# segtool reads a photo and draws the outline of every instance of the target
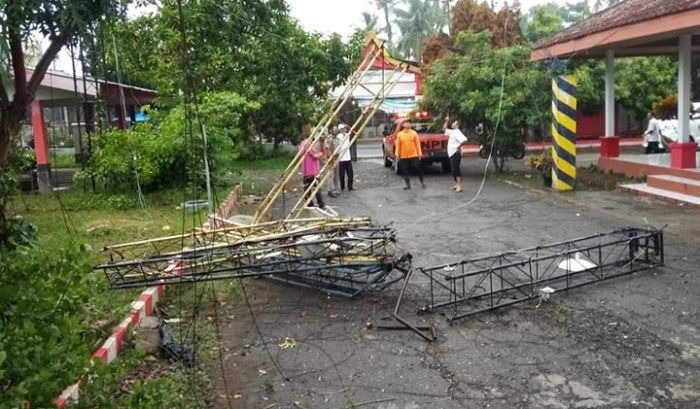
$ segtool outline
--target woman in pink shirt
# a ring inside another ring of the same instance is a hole
[[[311,185],[319,182],[317,177],[321,169],[320,160],[319,160],[322,155],[311,145],[302,161],[301,165],[305,192]],[[322,209],[325,208],[325,203],[323,199],[319,188],[315,196],[318,207]],[[303,140],[300,144],[298,149],[302,153],[311,144],[310,137]],[[310,200],[309,206],[314,207],[313,200]]]

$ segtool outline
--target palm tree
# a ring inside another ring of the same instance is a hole
[[[367,33],[367,32],[376,31],[376,29],[378,21],[378,17],[367,12],[363,12],[362,14],[363,20],[363,25],[362,32]]]
[[[598,12],[604,9],[606,9],[620,2],[622,0],[596,0],[593,8],[594,12]]]
[[[452,0],[433,0],[433,6],[435,9],[435,18],[436,30],[439,32],[443,32],[444,29],[449,27],[451,23],[451,18]]]
[[[401,32],[402,37],[398,45],[398,50],[407,58],[419,59],[421,48],[425,39],[439,32],[438,25],[439,19],[437,13],[438,9],[435,5],[435,1],[426,0],[403,0],[408,9],[395,9],[395,13],[397,17],[396,22]]]
[[[374,3],[376,6],[383,14],[385,24],[384,31],[386,32],[388,39],[388,45],[390,48],[393,44],[393,34],[391,20],[391,14],[393,13],[395,4],[397,0],[374,0]]]

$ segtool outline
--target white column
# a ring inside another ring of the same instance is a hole
[[[691,37],[690,33],[679,37],[679,52],[678,91],[678,112],[679,134],[679,143],[685,143],[689,142],[690,124],[689,120],[691,83]]]
[[[615,121],[616,123],[615,113],[615,54],[614,50],[606,50],[606,65],[605,88],[605,136],[615,136]]]

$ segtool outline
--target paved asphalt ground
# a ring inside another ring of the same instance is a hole
[[[410,332],[376,330],[392,310],[399,288],[357,300],[347,300],[259,279],[248,283],[253,316],[243,302],[221,313],[224,371],[234,408],[501,408],[699,408],[700,404],[700,281],[700,212],[640,199],[616,192],[576,192],[564,194],[526,190],[488,177],[478,200],[466,207],[480,186],[483,161],[477,159],[464,161],[465,192],[457,195],[450,190],[451,180],[437,171],[427,177],[427,189],[402,190],[402,181],[374,159],[356,164],[358,190],[328,201],[343,215],[371,215],[377,223],[393,223],[399,232],[399,244],[414,255],[414,266],[426,266],[533,246],[627,226],[666,226],[666,253],[668,266],[558,294],[538,308],[534,301],[449,324],[440,314],[418,315],[416,310],[427,302],[425,284],[418,281],[408,289],[403,315],[414,322],[434,324],[440,339],[428,344]],[[227,408],[221,370],[213,367],[211,377],[216,380],[217,407]],[[284,350],[278,346],[286,336],[295,340],[295,347]],[[276,370],[265,349],[269,349],[283,374]]]

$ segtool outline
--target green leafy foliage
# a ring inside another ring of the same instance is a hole
[[[618,60],[616,64],[616,95],[618,99],[633,115],[636,119],[641,121],[652,108],[653,103],[677,92],[677,63],[667,57],[641,57]]]
[[[313,121],[332,86],[340,85],[352,72],[359,59],[363,37],[360,33],[346,43],[338,35],[326,36],[305,32],[296,21],[289,17],[285,2],[278,0],[271,1],[251,0],[222,2],[215,0],[183,2],[182,23],[176,0],[165,0],[156,13],[129,21],[118,22],[104,27],[100,35],[108,39],[115,38],[118,44],[140,44],[136,47],[118,46],[122,75],[134,83],[155,88],[163,96],[171,96],[189,88],[187,77],[199,92],[233,92],[260,104],[260,109],[252,118],[251,129],[277,141],[298,139],[302,125]],[[90,51],[94,74],[106,73],[112,80],[116,77],[113,47],[109,41],[104,46],[98,42]],[[187,59],[183,59],[181,29],[184,25],[188,44]],[[167,97],[161,97],[160,106],[170,105]],[[100,62],[102,54],[107,57],[106,65]]]
[[[577,89],[577,99],[578,105],[583,113],[592,114],[599,112],[604,108],[604,96],[605,90],[604,86],[605,70],[604,64],[598,61],[586,61],[574,69],[575,74],[578,82]]]
[[[76,380],[87,369],[91,343],[96,339],[86,323],[90,313],[89,303],[95,289],[103,284],[92,272],[86,247],[69,246],[64,250],[43,251],[37,248],[21,247],[13,251],[3,251],[0,255],[0,333],[0,387],[0,408],[33,407],[48,407],[62,389]]]
[[[536,43],[551,36],[560,31],[564,28],[564,22],[561,15],[547,11],[543,6],[535,6],[527,17],[522,20],[527,23],[523,24],[523,31],[528,41],[532,43]]]
[[[521,19],[520,25],[523,35],[529,42],[534,44],[555,34],[564,28],[577,23],[590,16],[591,12],[588,2],[584,0],[576,2],[568,2],[564,4],[555,2],[550,2],[533,6]]]
[[[9,152],[8,164],[5,172],[0,175],[0,231],[0,252],[3,248],[8,249],[13,249],[19,245],[35,243],[36,233],[32,231],[32,226],[27,224],[23,220],[16,218],[8,220],[5,210],[11,198],[18,191],[18,176],[20,172],[29,171],[33,168],[35,163],[33,150],[18,149],[14,149]]]
[[[430,37],[439,33],[448,22],[446,14],[440,1],[406,0],[404,4],[406,8],[395,8],[394,12],[397,18],[396,22],[401,33],[401,37],[397,46],[398,52],[406,58],[416,61],[420,58],[420,54],[425,40]]]
[[[260,106],[231,91],[205,94],[199,106],[199,113],[187,115],[182,104],[175,107],[164,113],[152,112],[152,121],[135,126],[126,131],[113,130],[95,139],[95,149],[89,171],[77,173],[75,179],[77,183],[85,182],[92,173],[103,187],[112,192],[133,190],[138,182],[143,190],[151,190],[173,186],[182,186],[189,182],[201,184],[204,178],[202,124],[207,136],[207,152],[210,170],[214,176],[226,171],[230,164],[243,150],[248,140],[246,136],[246,123],[249,118]]]
[[[479,33],[463,32],[456,39],[454,51],[432,65],[425,83],[425,93],[423,105],[432,110],[459,118],[464,127],[471,130],[482,124],[486,130],[485,134],[490,138],[496,133],[496,147],[503,151],[523,142],[523,129],[545,133],[550,121],[550,112],[551,97],[549,92],[533,92],[533,90],[547,90],[551,88],[549,75],[535,64],[529,62],[529,48],[513,47],[498,49],[492,48],[490,34],[485,31]],[[502,170],[504,158],[498,158],[497,169]]]

